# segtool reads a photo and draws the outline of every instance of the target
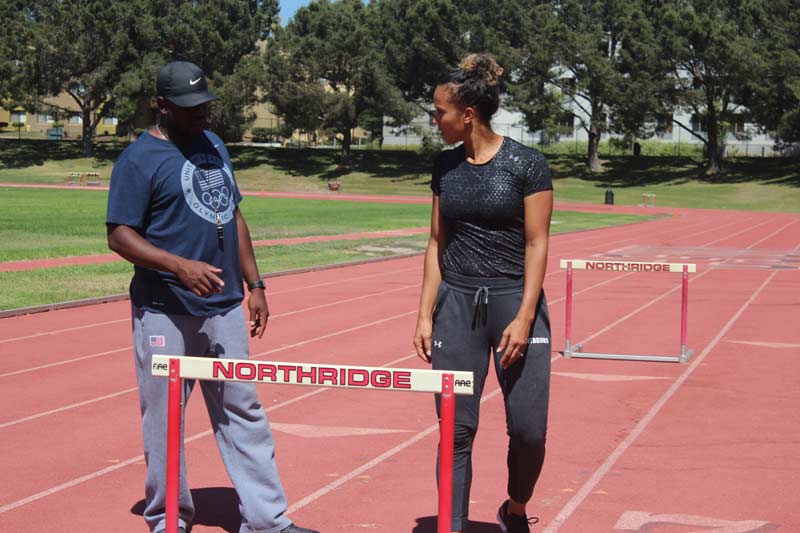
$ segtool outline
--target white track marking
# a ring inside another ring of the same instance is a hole
[[[318,305],[287,312],[270,315],[270,320],[273,320],[309,311],[335,306],[341,304],[391,293],[418,287],[418,284],[414,284],[368,294],[346,299],[338,300],[334,302]],[[16,375],[70,363],[78,362],[83,360],[126,350],[132,350],[132,347],[127,347],[89,355],[39,366],[27,368],[0,374],[0,378],[8,376]]]
[[[121,352],[124,351],[132,351],[132,346],[127,346],[125,347],[91,354],[75,358],[38,366],[18,370],[0,374],[0,378],[31,372],[62,365],[82,361],[88,359],[94,358]]]
[[[546,527],[543,533],[555,533],[573,514],[624,453],[645,430],[651,422],[669,400],[731,328],[755,299],[756,299],[775,276],[778,272],[773,272],[751,295],[708,344],[699,355],[695,357],[689,366],[657,401],[622,442],[614,450]]]
[[[144,455],[138,455],[114,465],[85,475],[50,488],[30,496],[5,505],[0,508],[0,514],[4,513],[86,482],[100,477],[136,463],[144,461]],[[269,413],[276,410],[317,395],[331,389],[324,388],[320,388],[266,408],[265,412]],[[213,430],[207,430],[183,439],[185,444],[208,436],[213,435]],[[385,364],[381,366],[388,366],[393,363],[405,360],[415,355],[409,355]]]
[[[769,342],[753,341],[733,340],[729,340],[725,342],[749,345],[772,348],[783,349],[796,349],[800,348],[800,343],[791,343]]]
[[[333,332],[322,336],[304,340],[277,348],[251,355],[249,359],[257,359],[263,356],[297,347],[320,340],[325,339],[346,333],[373,326],[412,314],[417,310],[403,313],[353,327]],[[53,414],[66,411],[90,403],[136,391],[136,387],[98,398],[48,411],[28,416],[21,419],[12,420],[0,425],[0,430],[4,427],[18,424],[22,422],[36,419],[49,414]]]
[[[130,322],[130,318],[126,318],[109,321],[99,322],[57,330],[55,330],[22,336],[4,339],[0,339],[0,343],[6,343],[51,335],[57,335],[63,333],[96,327],[105,325],[116,324],[123,322]]]
[[[0,424],[0,429],[8,427],[40,418],[44,416],[55,414],[88,405],[101,401],[117,397],[137,391],[138,387],[127,389],[110,394],[84,401],[63,406],[59,408],[39,413],[29,416]]]
[[[735,521],[695,515],[675,514],[653,514],[648,512],[634,511],[625,511],[614,527],[615,530],[638,531],[650,524],[660,524],[694,526],[698,526],[711,533],[754,533],[769,525],[769,522],[756,520],[745,520]],[[692,533],[699,533],[698,530]]]
[[[672,379],[670,377],[660,376],[626,375],[587,373],[561,372],[552,372],[553,375],[589,381],[604,382],[626,382],[637,381],[660,380]]]

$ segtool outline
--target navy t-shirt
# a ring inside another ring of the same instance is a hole
[[[551,175],[544,156],[536,150],[505,137],[499,150],[491,160],[483,164],[467,163],[464,145],[442,152],[435,161],[431,189],[439,198],[440,212],[446,224],[445,248],[442,254],[442,268],[448,271],[474,277],[504,277],[519,278],[524,276],[525,241],[524,236],[524,197],[553,188]]]
[[[238,251],[238,237],[235,210],[242,198],[235,181],[229,155],[221,139],[209,131],[189,144],[178,146],[147,133],[142,135],[119,156],[112,171],[106,221],[110,224],[130,226],[156,247],[185,258],[207,262],[223,270],[218,276],[226,282],[223,291],[205,298],[196,296],[182,284],[174,274],[136,266],[130,289],[132,304],[149,311],[170,314],[208,316],[221,314],[239,305],[243,297],[242,274]],[[223,238],[218,240],[216,219],[218,213],[223,229]]]

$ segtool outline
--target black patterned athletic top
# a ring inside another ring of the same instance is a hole
[[[472,277],[509,277],[518,278],[524,276],[524,198],[537,192],[553,189],[551,175],[544,157],[539,151],[505,137],[499,150],[490,161],[479,165],[467,163],[464,145],[442,152],[435,161],[431,189],[440,199],[440,211],[446,223],[446,243],[442,258],[442,266],[444,270]]]

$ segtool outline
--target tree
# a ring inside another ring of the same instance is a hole
[[[765,0],[667,0],[652,4],[651,15],[655,21],[661,53],[670,60],[670,78],[675,87],[671,98],[673,106],[691,112],[698,128],[677,119],[674,123],[704,143],[707,160],[706,173],[712,175],[720,172],[724,153],[725,138],[737,114],[747,114],[747,105],[753,92],[748,90],[755,80],[763,79],[767,72],[765,41],[758,36],[768,29],[769,15],[765,7],[769,2]]]
[[[644,33],[643,18],[639,14],[642,2],[621,0],[566,0],[550,2],[555,20],[551,27],[549,40],[555,48],[556,66],[550,72],[546,83],[557,88],[562,98],[562,113],[571,113],[588,135],[587,164],[592,171],[602,170],[598,150],[603,133],[610,130],[638,130],[643,122],[642,109],[645,105],[637,95],[648,94],[651,90],[648,77],[639,75],[639,62],[633,60],[636,56],[634,35]],[[634,81],[637,85],[637,91],[625,91]],[[625,98],[636,97],[632,102]]]
[[[411,114],[392,78],[387,72],[375,43],[379,40],[371,32],[367,22],[373,7],[364,5],[361,0],[342,0],[335,2],[319,0],[297,11],[285,30],[277,33],[274,41],[268,45],[265,56],[267,68],[265,94],[288,127],[308,131],[326,129],[335,132],[341,139],[342,148],[341,161],[343,165],[349,164],[352,130],[359,125],[369,125],[377,112],[409,121]]]
[[[257,41],[265,37],[277,15],[277,0],[208,0],[165,2],[154,0],[78,0],[67,2],[56,0],[42,0],[26,11],[25,27],[29,34],[31,53],[24,55],[21,81],[29,106],[37,108],[60,108],[46,97],[67,93],[77,105],[82,122],[83,153],[87,157],[93,155],[93,137],[97,126],[104,117],[116,116],[124,122],[143,109],[153,95],[154,81],[158,70],[166,61],[180,59],[192,60],[204,69],[213,88],[226,98],[218,106],[212,107],[212,124],[226,137],[230,138],[241,132],[242,115],[248,104],[255,102],[255,84],[252,63],[242,58],[257,51]]]
[[[766,4],[768,16],[765,22],[769,30],[761,32],[757,38],[763,42],[766,51],[767,75],[751,81],[745,90],[750,95],[749,106],[754,120],[773,133],[780,143],[791,143],[800,141],[800,10],[795,0],[775,0]]]

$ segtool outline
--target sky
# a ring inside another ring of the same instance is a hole
[[[282,25],[285,25],[293,15],[297,9],[304,6],[309,4],[312,0],[279,0],[280,12],[280,17]]]

